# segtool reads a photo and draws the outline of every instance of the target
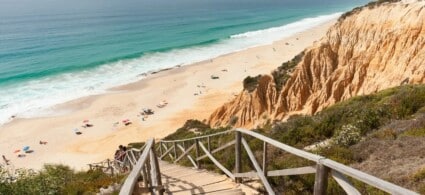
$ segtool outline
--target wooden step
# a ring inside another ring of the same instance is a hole
[[[192,194],[231,195],[241,195],[245,194],[238,185],[229,178],[227,176],[215,173],[197,169],[186,167],[181,166],[163,161],[159,161],[160,166],[162,182],[165,189],[166,189],[165,194]]]

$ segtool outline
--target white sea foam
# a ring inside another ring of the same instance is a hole
[[[234,35],[226,39],[214,44],[203,46],[198,46],[182,49],[177,49],[165,52],[150,53],[134,59],[120,61],[103,65],[91,70],[70,73],[66,73],[42,79],[17,84],[2,88],[0,92],[0,125],[9,121],[11,116],[15,115],[23,118],[58,114],[58,111],[52,110],[51,107],[58,104],[78,98],[90,95],[105,93],[107,89],[116,86],[125,84],[139,80],[141,73],[172,67],[176,65],[185,65],[216,57],[225,54],[269,43],[322,24],[341,15],[341,13],[335,13],[335,14],[319,16],[314,18],[308,18],[282,26]]]

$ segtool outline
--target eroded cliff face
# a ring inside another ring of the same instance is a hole
[[[273,77],[268,75],[261,77],[256,89],[251,92],[244,90],[236,98],[219,108],[210,116],[209,123],[213,126],[224,126],[232,123],[238,127],[252,127],[267,120],[282,120],[289,115],[295,113],[313,114],[332,104],[355,96],[373,93],[384,89],[406,84],[425,83],[425,2],[421,1],[386,3],[373,8],[365,7],[342,19],[329,29],[326,36],[305,51],[304,55],[281,90],[277,90]]]

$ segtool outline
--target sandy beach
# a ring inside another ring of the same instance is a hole
[[[317,27],[298,33],[269,45],[261,46],[225,55],[209,60],[152,74],[137,82],[111,89],[110,93],[82,98],[59,105],[55,107],[58,113],[66,113],[59,116],[27,119],[18,118],[7,124],[0,127],[0,155],[5,155],[16,168],[21,167],[39,169],[44,163],[62,163],[77,169],[86,169],[88,163],[98,162],[111,157],[119,144],[125,145],[131,142],[141,142],[152,137],[159,139],[173,132],[184,124],[185,120],[192,119],[205,120],[219,106],[228,101],[236,94],[242,90],[242,80],[247,76],[255,76],[259,74],[267,74],[284,62],[289,60],[314,42],[324,36],[327,30],[337,20],[333,20]],[[19,159],[14,151],[25,146],[29,146],[34,152]],[[141,116],[138,116],[142,108],[151,108],[156,112],[143,121]],[[89,120],[93,127],[85,128],[81,127],[84,120]],[[157,104],[164,100],[169,104],[162,108],[158,108]],[[126,126],[121,122],[128,118],[133,124]],[[82,135],[76,135],[73,130],[77,128],[81,131]],[[211,75],[217,75],[219,79],[211,79]],[[47,141],[45,145],[39,144],[39,141]]]

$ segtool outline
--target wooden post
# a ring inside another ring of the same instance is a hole
[[[111,174],[113,177],[114,173],[113,168],[111,165],[110,159],[107,159],[107,169],[110,169],[111,170]]]
[[[330,170],[329,168],[319,163],[316,166],[316,171],[314,189],[314,195],[325,195],[327,190],[328,176],[328,174]]]
[[[153,186],[152,181],[151,169],[150,162],[150,158],[147,158],[146,164],[145,165],[147,169],[146,171],[147,173],[148,182],[149,186],[147,187],[151,188]]]
[[[268,159],[267,154],[267,142],[263,142],[263,158],[262,167],[264,174],[264,176],[268,177],[267,176],[267,157]]]
[[[206,147],[208,147],[208,151],[211,152],[211,146],[210,141],[210,137],[207,137],[207,142],[208,146]]]
[[[179,158],[177,156],[177,146],[176,142],[173,142],[174,146],[174,152],[173,150],[174,154],[174,159],[175,159]]]
[[[160,156],[164,155],[163,154],[162,146],[162,142],[160,140],[159,144],[160,152]]]
[[[196,163],[199,170],[200,168],[200,160],[198,160],[199,156],[199,150],[200,152],[199,144],[199,140],[197,139],[195,139],[196,149],[195,147],[196,151]]]
[[[235,142],[236,140],[235,147],[235,173],[241,173],[242,170],[241,169],[241,137],[242,137],[240,132],[239,131],[235,131]],[[236,178],[235,180],[238,184],[241,180],[241,178]]]
[[[146,172],[147,168],[147,166],[145,165],[142,169],[142,173],[144,185],[145,188],[148,188],[149,183],[148,182],[147,170]]]

